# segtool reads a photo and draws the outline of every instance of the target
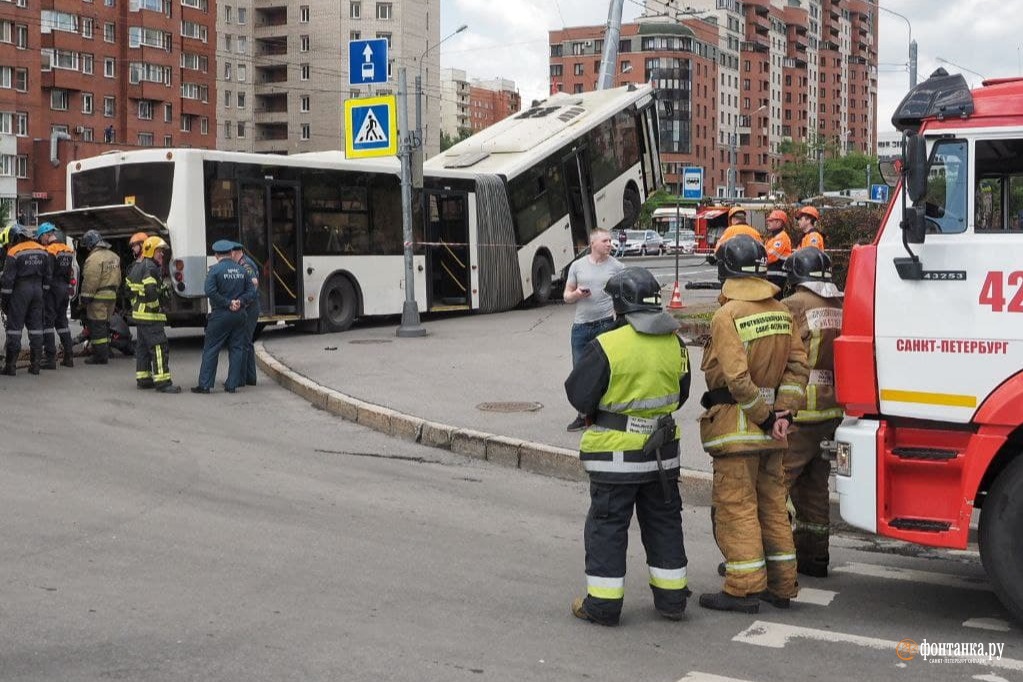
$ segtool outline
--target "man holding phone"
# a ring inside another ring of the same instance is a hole
[[[612,245],[611,235],[609,231],[600,228],[590,231],[589,240],[590,251],[588,255],[573,262],[569,268],[563,298],[566,303],[577,305],[571,333],[571,343],[573,367],[577,365],[586,346],[600,334],[611,329],[614,323],[612,298],[603,289],[612,275],[624,269],[623,265],[611,255]],[[578,415],[567,427],[569,432],[582,430],[586,425],[583,415]]]

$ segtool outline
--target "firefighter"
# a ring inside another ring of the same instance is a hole
[[[82,269],[80,304],[85,306],[85,322],[88,329],[92,355],[85,360],[85,364],[107,364],[110,356],[110,318],[114,310],[118,289],[121,283],[121,266],[119,257],[111,250],[111,245],[103,239],[100,233],[94,229],[86,232],[81,238],[81,246],[89,252]]]
[[[171,294],[164,281],[163,274],[169,246],[159,235],[145,239],[140,252],[141,259],[134,264],[125,281],[131,295],[130,317],[138,329],[138,341],[136,345],[136,382],[139,389],[154,388],[157,392],[175,394],[181,392],[181,387],[172,383],[169,365],[169,345],[165,330],[166,318],[164,308]]]
[[[786,277],[783,268],[785,260],[792,252],[791,240],[786,230],[788,223],[788,216],[785,211],[775,209],[768,215],[767,220],[768,235],[765,241],[765,246],[767,253],[767,279],[781,288],[784,288]]]
[[[798,248],[814,247],[824,252],[825,249],[823,235],[819,232],[818,223],[821,217],[819,212],[814,206],[808,206],[798,209],[795,215],[799,230],[803,235]]]
[[[16,224],[0,232],[0,245],[6,249],[6,257],[0,281],[0,309],[6,316],[6,327],[5,359],[2,374],[12,376],[16,375],[16,364],[21,351],[22,330],[27,327],[30,347],[30,359],[29,372],[36,375],[40,373],[43,345],[43,296],[49,290],[52,273],[51,260],[45,249],[30,237],[23,226]]]
[[[720,307],[711,320],[711,334],[702,362],[708,390],[700,401],[706,411],[700,416],[701,442],[713,459],[712,513],[715,538],[725,558],[725,579],[722,592],[701,594],[699,605],[709,609],[758,613],[760,599],[783,609],[797,593],[795,555],[791,525],[788,518],[782,463],[793,413],[803,400],[808,371],[805,351],[788,309],[773,298],[779,288],[764,279],[766,272],[766,252],[763,245],[742,234],[724,245],[718,255],[719,277],[723,282]]]
[[[612,298],[616,325],[589,343],[565,383],[568,399],[590,423],[580,441],[580,458],[590,478],[591,503],[584,530],[587,595],[574,601],[570,610],[578,618],[602,625],[618,625],[623,604],[628,528],[635,507],[647,559],[655,609],[663,618],[682,620],[689,595],[678,480],[680,463],[679,434],[672,413],[684,403],[689,395],[690,375],[687,349],[676,333],[678,323],[660,307],[660,285],[648,270],[631,266],[611,276],[604,289]]]
[[[74,272],[74,250],[66,244],[63,236],[52,223],[45,222],[39,228],[36,234],[36,240],[50,254],[52,273],[51,284],[48,293],[44,294],[43,333],[44,358],[41,367],[45,369],[57,369],[55,336],[60,339],[63,357],[61,364],[66,367],[73,367],[73,345],[68,320],[68,311]]]
[[[142,261],[145,257],[142,253],[144,243],[150,236],[145,232],[140,231],[133,234],[130,238],[129,245],[133,259],[132,263],[137,263]]]
[[[829,560],[829,523],[830,517],[829,486],[830,464],[822,455],[820,446],[821,440],[832,440],[844,413],[836,403],[833,364],[833,345],[841,330],[843,293],[833,283],[831,260],[824,252],[812,247],[798,249],[786,262],[785,269],[794,292],[782,301],[792,314],[795,325],[808,352],[809,380],[807,385],[805,406],[795,413],[795,422],[798,427],[789,437],[789,449],[783,460],[786,483],[795,513],[794,526],[797,572],[814,577],[826,577]]]
[[[747,223],[746,211],[741,207],[731,207],[728,212],[729,225],[719,238],[715,244],[715,254],[724,243],[736,236],[741,234],[750,236],[758,242],[764,242],[761,234],[753,227]]]

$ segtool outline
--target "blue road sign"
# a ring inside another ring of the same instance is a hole
[[[359,158],[396,155],[397,151],[397,132],[396,117],[397,107],[394,95],[345,101],[345,146],[347,158]]]
[[[876,202],[887,203],[889,194],[889,189],[888,185],[882,184],[872,184],[870,190],[870,200]]]
[[[683,170],[683,182],[682,199],[701,199],[703,195],[703,169],[700,167],[685,167]]]
[[[388,53],[388,43],[386,39],[371,39],[367,40],[349,40],[349,85],[353,86],[386,83],[388,79],[387,73]]]

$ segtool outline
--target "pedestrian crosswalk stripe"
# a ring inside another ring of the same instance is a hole
[[[1009,622],[1001,619],[993,618],[972,618],[962,623],[964,627],[994,631],[1007,632],[1011,631],[1012,627]]]
[[[386,145],[387,141],[387,132],[381,124],[374,112],[372,108],[369,108],[358,132],[354,140],[355,144],[381,143]]]
[[[796,602],[821,606],[828,606],[833,600],[838,593],[834,591],[809,588],[801,588],[798,595],[795,600]]]
[[[834,573],[849,573],[864,576],[959,588],[986,591],[991,591],[990,586],[982,579],[972,579],[948,574],[886,566],[850,562],[843,565],[830,569]]]
[[[691,671],[683,678],[682,678],[677,682],[747,682],[749,681],[726,677],[705,673],[695,671]]]

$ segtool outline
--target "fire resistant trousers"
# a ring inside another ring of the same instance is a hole
[[[68,321],[69,299],[67,289],[59,289],[51,285],[50,291],[44,292],[43,327],[43,343],[45,355],[48,361],[55,358],[56,350],[55,337],[59,338],[66,357],[70,357],[72,353],[72,341]]]
[[[820,441],[832,439],[840,420],[835,419],[817,423],[800,423],[797,430],[789,434],[789,449],[783,460],[786,483],[795,512],[794,527],[794,539],[798,563],[821,563],[826,567],[829,560],[829,530],[830,512],[829,489],[830,463],[821,456]]]
[[[114,301],[100,301],[93,300],[86,305],[86,325],[89,331],[89,338],[93,353],[98,360],[106,362],[110,355],[110,318],[114,310]]]
[[[40,280],[37,278],[33,281],[20,280],[16,283],[10,299],[7,313],[5,355],[12,362],[16,362],[21,351],[22,330],[27,328],[29,345],[34,356],[41,357],[43,341],[43,291]]]
[[[713,458],[712,516],[716,541],[727,563],[723,592],[740,597],[767,590],[779,597],[790,598],[797,596],[795,552],[792,531],[786,507],[787,494],[782,464],[784,450],[719,455]]]
[[[161,323],[155,324],[144,324],[137,324],[136,369],[136,380],[141,383],[151,379],[156,389],[172,383],[169,365],[169,345],[165,331],[165,325]]]
[[[668,478],[670,500],[665,501],[665,491],[660,481],[632,484],[590,483],[591,504],[584,530],[585,566],[587,581],[586,611],[603,622],[617,622],[621,613],[624,595],[628,533],[634,506],[640,527],[641,537],[646,553],[655,608],[664,612],[677,612],[683,609],[687,591],[686,568],[687,564],[681,518],[681,499],[677,482],[677,471]]]

